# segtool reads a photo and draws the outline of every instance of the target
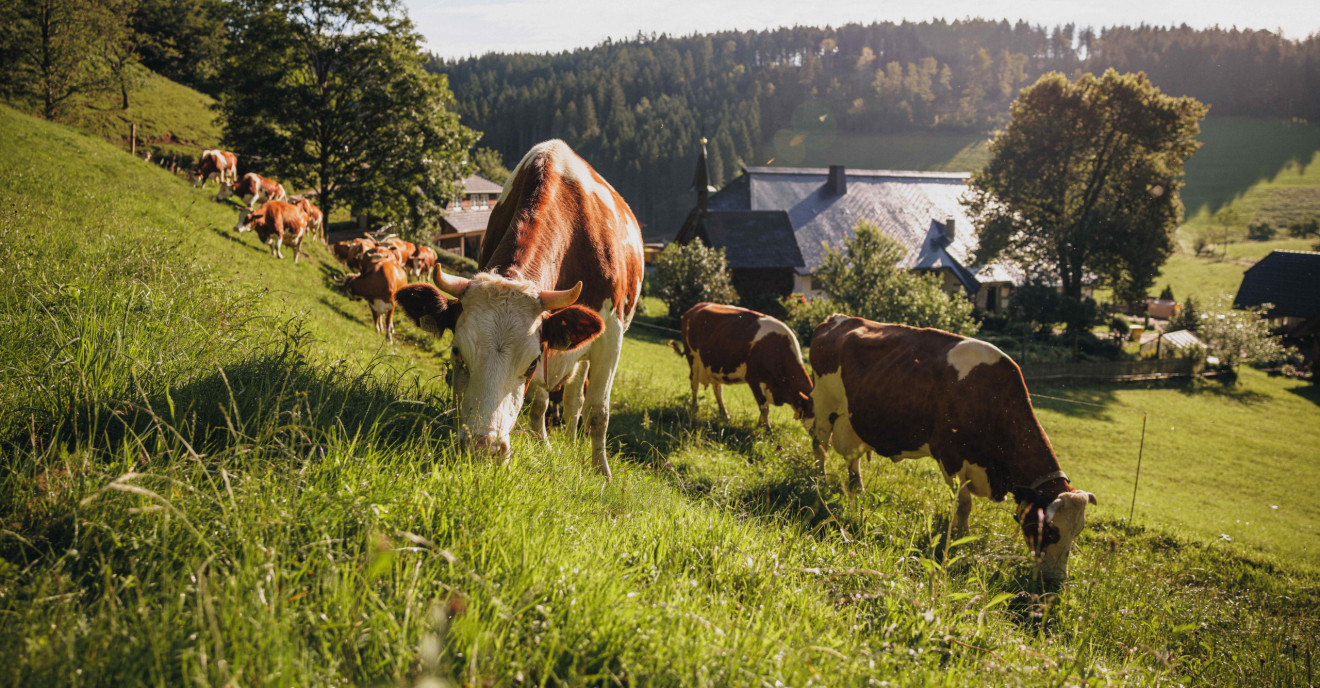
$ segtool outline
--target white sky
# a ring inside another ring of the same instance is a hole
[[[1189,25],[1199,28],[1215,25],[1281,31],[1288,38],[1299,39],[1320,32],[1320,0],[1014,0],[834,0],[827,2],[800,0],[551,0],[404,0],[411,17],[427,40],[429,49],[442,57],[455,58],[494,52],[552,52],[596,45],[606,38],[629,38],[640,31],[677,35],[733,29],[744,30],[799,25],[814,26],[941,18],[952,19],[971,17],[1018,20],[1049,26],[1068,23],[1097,28],[1116,24]]]

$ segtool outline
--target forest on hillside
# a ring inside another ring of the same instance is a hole
[[[1068,25],[1053,28],[1001,21],[971,20],[789,28],[674,37],[651,34],[558,54],[493,54],[455,61],[433,58],[427,68],[448,75],[464,124],[484,133],[480,145],[495,148],[511,167],[532,144],[549,137],[562,137],[587,158],[629,200],[650,238],[672,235],[693,202],[690,186],[700,137],[708,137],[712,183],[721,184],[737,174],[741,164],[793,163],[839,135],[929,131],[989,132],[1003,123],[1018,90],[1048,72],[1144,71],[1167,94],[1192,96],[1211,105],[1211,116],[1252,115],[1320,121],[1320,35],[1292,41],[1267,31],[1116,26],[1098,31]]]

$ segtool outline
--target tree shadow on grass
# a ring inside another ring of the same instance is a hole
[[[244,242],[242,238],[234,232],[219,228],[213,227],[208,228],[214,233],[227,240],[243,247],[264,255],[269,255],[269,250]]]
[[[1231,379],[1226,378],[1221,380],[1213,379],[1196,378],[1185,382],[1175,388],[1185,396],[1211,396],[1226,401],[1231,401],[1246,405],[1267,402],[1271,397],[1267,394],[1256,391],[1234,383]]]
[[[1042,384],[1030,386],[1032,405],[1037,408],[1042,408],[1076,418],[1105,421],[1113,421],[1110,406],[1117,401],[1113,385],[1068,385],[1050,386]]]
[[[1309,401],[1315,405],[1320,406],[1320,384],[1314,383],[1306,386],[1300,386],[1289,388],[1287,391]]]

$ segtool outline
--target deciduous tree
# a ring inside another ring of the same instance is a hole
[[[397,2],[390,0],[250,0],[236,10],[222,82],[221,106],[225,144],[256,163],[262,171],[298,185],[309,184],[320,192],[320,206],[328,216],[340,203],[403,223],[405,233],[435,226],[442,212],[440,202],[457,194],[456,183],[467,168],[466,153],[478,135],[460,124],[446,77],[424,72],[419,36]]]
[[[968,207],[980,231],[979,261],[1007,256],[1059,278],[1066,295],[1079,299],[1087,276],[1097,275],[1113,286],[1117,298],[1129,302],[1143,299],[1173,247],[1172,233],[1182,219],[1183,207],[1179,195],[1185,162],[1200,145],[1195,139],[1207,108],[1192,98],[1165,96],[1141,74],[1120,74],[1110,69],[1100,78],[1086,73],[1073,82],[1057,72],[1046,75],[1021,93],[1012,107],[1010,124],[991,144],[992,160],[972,178]]]

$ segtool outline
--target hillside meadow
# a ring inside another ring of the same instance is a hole
[[[638,326],[630,332],[612,406],[613,481],[604,482],[587,467],[588,444],[556,430],[549,450],[519,433],[509,465],[497,466],[453,447],[443,345],[400,320],[400,344],[388,346],[371,329],[366,307],[330,289],[340,269],[315,245],[307,262],[275,261],[249,236],[230,233],[236,212],[179,180],[90,137],[0,107],[0,457],[0,683],[15,685],[868,685],[1313,685],[1320,604],[1315,506],[1318,403],[1313,389],[1247,371],[1235,387],[1034,389],[1041,419],[1075,483],[1101,496],[1073,553],[1071,583],[1056,591],[1035,582],[1008,505],[977,500],[970,538],[947,542],[952,496],[929,461],[868,463],[868,491],[852,499],[841,493],[838,457],[823,480],[812,475],[806,437],[784,409],[775,409],[772,432],[757,430],[750,393],[730,389],[731,422],[717,421],[708,393],[696,418],[687,410],[683,362],[664,345],[669,333]],[[1126,521],[1141,411],[1149,413],[1136,518]]]

